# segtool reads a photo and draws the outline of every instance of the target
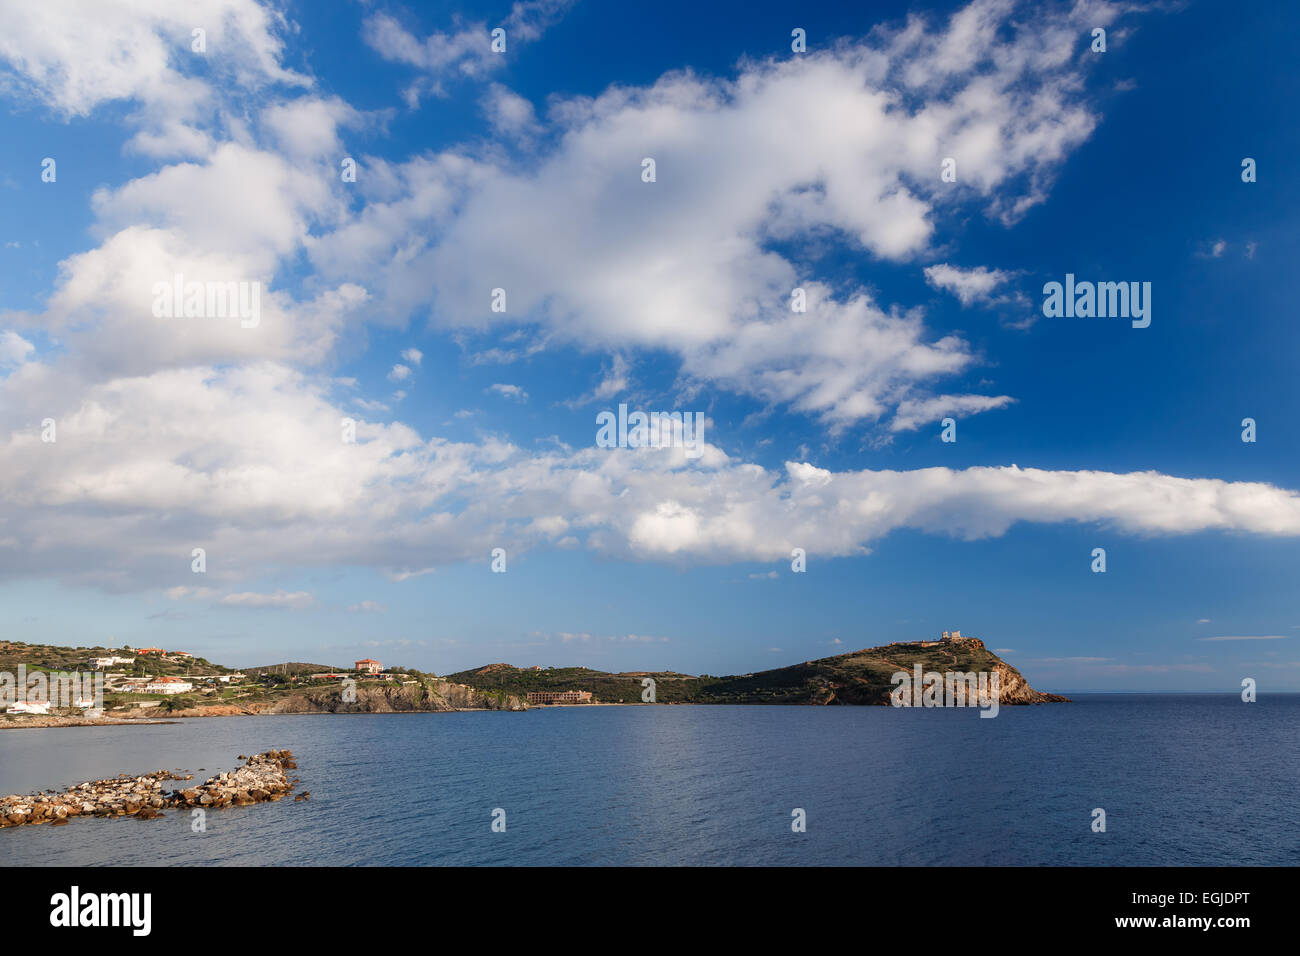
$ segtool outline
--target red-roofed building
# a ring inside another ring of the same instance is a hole
[[[377,674],[382,672],[382,664],[378,660],[370,659],[363,659],[355,662],[355,669],[358,671],[371,674]]]

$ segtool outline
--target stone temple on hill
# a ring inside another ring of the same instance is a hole
[[[959,630],[953,631],[943,631],[940,640],[910,642],[922,647],[932,647],[947,643],[952,643],[960,641],[968,641],[973,639],[968,637],[963,637]]]

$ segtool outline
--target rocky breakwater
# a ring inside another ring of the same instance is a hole
[[[48,823],[61,826],[76,816],[155,818],[162,816],[164,810],[181,808],[212,809],[280,800],[293,790],[295,781],[290,781],[285,771],[297,768],[289,750],[272,750],[246,758],[246,764],[233,771],[217,774],[198,786],[170,790],[164,785],[171,781],[187,782],[193,777],[164,770],[136,777],[126,776],[82,783],[62,793],[45,793],[25,796],[13,795],[0,797],[0,828]]]

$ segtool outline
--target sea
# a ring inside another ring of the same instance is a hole
[[[189,719],[168,724],[0,731],[0,795],[56,789],[91,779],[168,769],[195,773],[196,782],[239,765],[238,755],[289,748],[308,799],[208,811],[201,828],[188,810],[170,810],[157,820],[79,818],[66,825],[0,829],[2,865],[352,866],[531,865],[948,866],[1297,865],[1300,855],[1296,800],[1300,778],[1300,695],[1263,696],[1249,705],[1234,695],[1083,695],[1068,704],[1002,708],[992,720],[973,709],[776,706],[589,706],[542,708],[523,713],[487,712],[373,715],[302,715]]]

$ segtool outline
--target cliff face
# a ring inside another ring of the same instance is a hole
[[[372,686],[360,685],[355,688],[355,702],[344,702],[340,688],[336,687],[292,695],[267,705],[261,713],[372,713],[439,712],[463,710],[495,710],[522,711],[528,708],[518,697],[479,690],[465,685],[439,681],[399,686]]]
[[[437,680],[398,686],[361,684],[355,687],[355,701],[344,702],[340,686],[334,686],[296,692],[268,701],[250,701],[232,704],[214,704],[153,716],[176,717],[226,716],[265,714],[446,712],[464,710],[490,710],[523,711],[528,707],[519,697],[490,690],[479,690],[466,685]]]

